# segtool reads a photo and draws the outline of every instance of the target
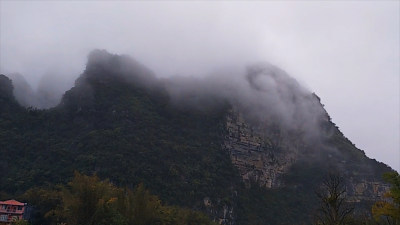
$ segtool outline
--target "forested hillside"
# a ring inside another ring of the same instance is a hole
[[[377,197],[386,187],[381,178],[382,173],[390,171],[389,167],[368,158],[349,141],[329,119],[324,121],[326,133],[330,136],[314,145],[308,141],[316,139],[303,139],[301,135],[290,131],[287,137],[282,135],[282,143],[290,145],[295,137],[301,139],[299,147],[275,145],[274,135],[260,141],[264,143],[261,149],[267,149],[277,156],[282,152],[289,151],[281,158],[293,160],[287,167],[278,167],[276,186],[269,188],[258,185],[258,179],[246,178],[247,174],[256,175],[257,163],[248,162],[242,167],[233,160],[232,149],[225,148],[228,135],[236,137],[234,132],[227,130],[227,120],[235,107],[230,100],[212,96],[205,101],[200,97],[195,101],[200,104],[206,102],[206,107],[196,107],[183,103],[182,99],[195,99],[194,93],[186,92],[182,98],[176,99],[172,97],[168,80],[157,79],[151,71],[128,57],[112,55],[103,51],[94,51],[90,56],[86,69],[77,80],[75,86],[64,94],[60,104],[53,108],[44,110],[21,107],[12,95],[12,81],[4,75],[0,75],[0,199],[23,196],[32,188],[51,188],[58,184],[64,185],[71,181],[75,171],[88,175],[96,175],[102,179],[108,179],[115,186],[133,188],[141,183],[164,203],[201,211],[208,214],[211,219],[226,224],[296,224],[307,223],[313,220],[313,215],[319,202],[314,191],[319,186],[326,175],[331,172],[345,173],[350,190],[349,194],[357,204],[364,204],[361,208],[371,208],[371,200]],[[249,131],[239,130],[237,145],[245,144],[239,135],[252,137],[258,133],[242,134]],[[315,148],[326,144],[326,149],[340,149],[329,151],[321,150],[315,158]],[[261,171],[282,163],[277,159],[271,164],[261,166]],[[262,155],[258,160],[263,163],[266,156]],[[254,121],[249,120],[248,124],[254,126]],[[376,184],[377,190],[370,188]],[[301,97],[295,101],[304,101]]]

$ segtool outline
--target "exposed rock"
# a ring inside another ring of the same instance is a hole
[[[360,181],[356,182],[352,177],[350,181],[347,186],[347,193],[349,196],[349,201],[353,202],[370,201],[375,201],[382,198],[384,194],[385,193],[389,190],[390,186],[390,185],[381,182],[370,180],[364,179]]]
[[[233,110],[227,115],[226,124],[227,133],[225,138],[224,147],[229,152],[233,163],[239,170],[244,182],[249,187],[253,182],[268,188],[275,188],[282,185],[281,181],[279,177],[286,172],[295,161],[298,152],[296,148],[287,144],[285,135],[281,133],[280,129],[276,126],[272,124],[265,124],[259,127],[252,127],[244,120],[240,113]]]
[[[294,163],[301,158],[307,157],[308,153],[314,151],[313,146],[307,145],[306,141],[299,134],[286,132],[272,121],[268,124],[263,124],[253,125],[247,122],[237,110],[231,110],[228,114],[226,120],[226,134],[223,148],[229,152],[232,162],[239,170],[241,176],[246,186],[249,187],[254,184],[268,188],[278,188],[286,185],[281,178],[286,174]],[[335,158],[329,153],[326,154],[330,160],[340,160],[333,165],[341,164],[337,167],[347,176],[346,186],[348,198],[350,202],[375,201],[382,197],[384,193],[388,190],[389,186],[368,173],[367,169],[361,173],[354,172],[349,174],[346,173],[347,160]],[[361,164],[366,162],[360,161]]]

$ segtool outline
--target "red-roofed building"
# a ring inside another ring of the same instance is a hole
[[[24,215],[26,211],[26,209],[27,203],[22,203],[15,200],[8,200],[6,201],[0,201],[0,224],[3,225],[8,225],[12,222],[16,220],[19,220],[24,219]]]

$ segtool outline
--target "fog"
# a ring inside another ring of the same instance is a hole
[[[308,89],[319,96],[333,120],[340,128],[342,132],[369,156],[400,170],[399,117],[399,1],[333,2],[329,1],[285,2],[272,1],[260,2],[172,2],[140,2],[44,1],[0,1],[0,72],[5,74],[20,73],[31,86],[33,92],[43,92],[52,87],[51,92],[59,95],[73,85],[73,81],[84,71],[87,55],[92,49],[101,48],[114,53],[131,55],[151,69],[159,77],[183,76],[201,78],[222,70],[235,70],[266,61],[286,71]],[[248,78],[257,80],[255,84],[272,82],[264,77]],[[49,107],[45,105],[36,104],[41,107]]]
[[[82,101],[79,107],[91,107],[93,95],[93,79],[101,83],[113,83],[124,82],[153,94],[164,96],[170,107],[180,110],[195,112],[214,113],[228,108],[242,117],[256,129],[268,136],[269,132],[279,127],[280,133],[280,138],[285,139],[293,138],[299,141],[302,137],[306,143],[313,143],[313,149],[320,151],[322,149],[314,147],[319,143],[321,148],[328,149],[322,144],[326,137],[330,136],[333,130],[322,128],[323,121],[328,121],[329,117],[319,101],[320,99],[298,83],[284,71],[266,62],[249,65],[244,68],[232,67],[224,68],[204,77],[186,76],[157,77],[152,70],[148,68],[128,55],[112,54],[105,50],[96,49],[89,54],[87,63],[84,72],[75,83],[75,92],[81,93],[79,99],[87,97],[88,101]],[[62,105],[69,105],[70,97],[63,97]],[[79,100],[72,98],[74,102]]]

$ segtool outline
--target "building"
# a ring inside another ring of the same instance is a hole
[[[8,200],[6,201],[0,201],[0,225],[8,225],[12,222],[16,220],[26,219],[26,213],[27,203],[22,203],[15,200]]]

